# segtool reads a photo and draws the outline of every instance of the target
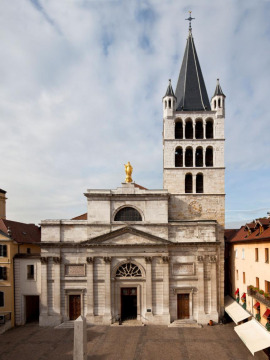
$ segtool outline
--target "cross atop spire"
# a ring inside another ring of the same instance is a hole
[[[190,21],[189,22],[189,31],[191,34],[192,30],[191,23],[193,19],[194,19],[196,18],[192,18],[191,15],[192,11],[189,11],[189,18],[185,19],[186,20]]]

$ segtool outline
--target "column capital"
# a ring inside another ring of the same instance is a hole
[[[152,262],[152,257],[145,257],[145,260],[147,264],[153,263]]]
[[[111,263],[112,257],[103,257],[105,263]]]
[[[170,259],[169,256],[162,256],[162,259],[163,263],[167,263],[168,264]]]
[[[204,256],[200,255],[198,256],[197,257],[197,261],[199,262],[203,262],[204,260]]]
[[[58,257],[52,257],[52,259],[55,265],[56,264],[60,264],[61,262],[61,257],[57,256]]]
[[[48,257],[40,257],[41,264],[47,264],[48,262]]]
[[[216,263],[217,259],[217,256],[215,255],[210,255],[208,260],[209,260],[210,263]]]
[[[94,260],[94,257],[86,257],[86,260],[88,264],[93,264]]]

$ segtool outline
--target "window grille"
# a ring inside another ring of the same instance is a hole
[[[142,218],[140,214],[136,209],[129,207],[125,207],[121,209],[116,213],[114,221],[142,221]]]
[[[118,268],[116,273],[116,277],[142,277],[142,275],[141,271],[138,266],[132,263],[125,263]]]

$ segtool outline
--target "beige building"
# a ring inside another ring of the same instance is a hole
[[[39,316],[39,302],[40,286],[35,285],[40,282],[40,274],[37,273],[40,266],[40,228],[33,224],[26,224],[9,220],[5,218],[0,218],[0,334],[15,325],[19,325],[24,323],[32,318],[36,310],[36,321]],[[6,214],[5,205],[5,201],[3,201],[2,214]],[[33,290],[28,288],[32,286]],[[33,295],[36,296],[34,300]]]
[[[163,189],[149,190],[132,182],[128,174],[125,182],[115,190],[87,190],[85,194],[87,205],[87,213],[71,220],[44,220],[41,224],[41,303],[40,326],[53,326],[67,320],[73,320],[82,313],[90,324],[107,324],[132,318],[147,324],[167,324],[184,321],[206,324],[209,320],[218,321],[224,311],[224,135],[225,97],[218,82],[210,106],[190,26],[184,57],[175,93],[170,81],[163,102]]]
[[[270,217],[258,219],[241,227],[235,234],[227,239],[228,269],[228,293],[232,296],[263,325],[270,328],[270,266],[269,262],[270,240]]]

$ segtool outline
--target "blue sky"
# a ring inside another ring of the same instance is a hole
[[[134,181],[148,188],[162,188],[162,99],[170,77],[175,88],[183,56],[188,29],[188,10],[192,10],[194,38],[209,97],[213,94],[218,77],[226,97],[226,147],[225,152],[226,174],[226,227],[238,226],[270,211],[270,114],[269,107],[270,59],[270,0],[234,0],[210,2],[206,0],[184,2],[177,0],[112,0],[108,1],[80,0],[59,1],[51,0],[14,0],[0,2],[1,63],[0,72],[0,96],[1,160],[0,187],[8,191],[7,216],[13,220],[38,223],[46,218],[70,218],[86,211],[86,200],[83,195],[87,188],[117,188],[124,179],[124,163],[130,161],[134,168]]]

